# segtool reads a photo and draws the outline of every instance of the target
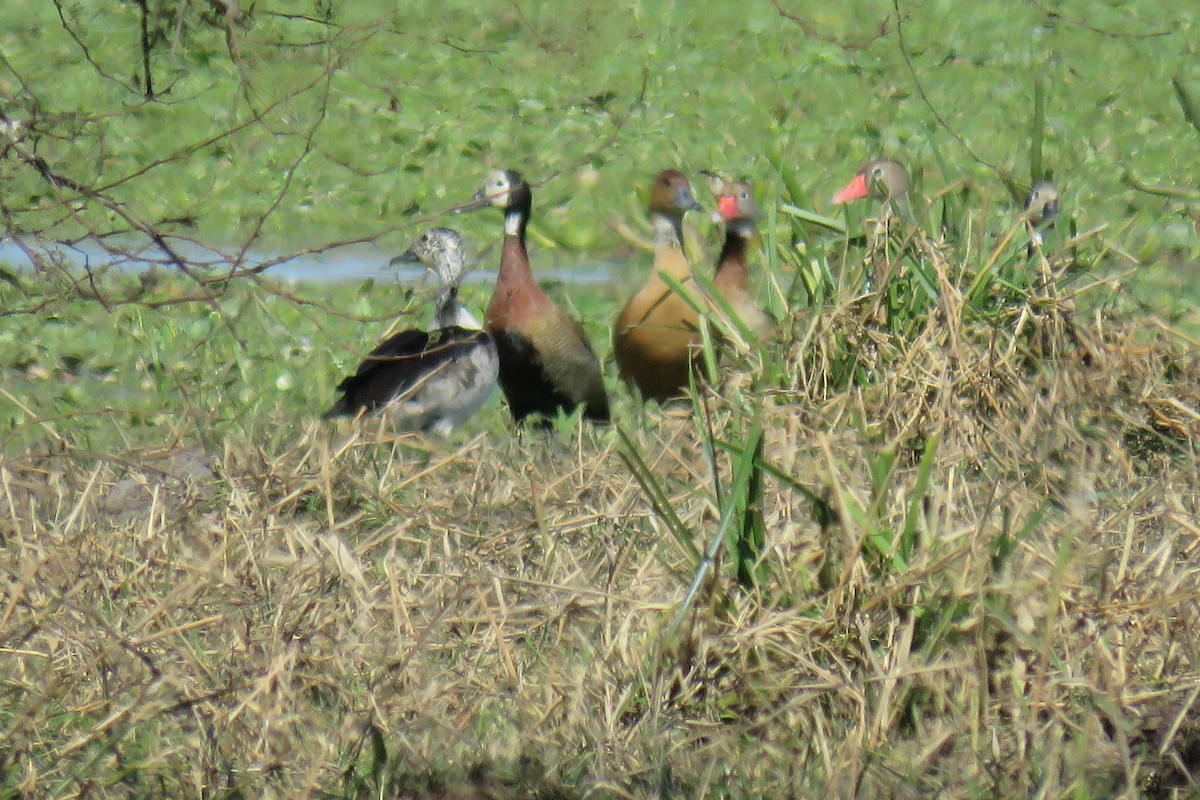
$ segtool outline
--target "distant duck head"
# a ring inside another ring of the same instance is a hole
[[[487,206],[493,206],[505,211],[505,234],[524,238],[525,230],[532,208],[532,195],[530,187],[519,172],[505,169],[490,171],[470,202],[457,208],[458,212],[474,211]]]
[[[1052,221],[1058,214],[1060,209],[1060,194],[1056,185],[1052,182],[1043,180],[1035,183],[1027,196],[1025,204],[1025,217],[1035,226],[1041,226],[1045,223]]]
[[[441,227],[427,229],[398,260],[410,262],[419,262],[427,266],[435,275],[439,285],[443,287],[460,285],[463,276],[465,260],[465,250],[462,238],[458,232],[452,229]]]
[[[1046,180],[1035,182],[1026,198],[1023,216],[1029,232],[1029,242],[1026,249],[1026,258],[1031,258],[1044,244],[1043,233],[1054,228],[1060,209],[1060,194],[1056,185]]]
[[[752,188],[748,182],[737,180],[728,180],[710,177],[709,186],[716,198],[717,208],[713,216],[713,221],[723,221],[731,229],[752,229],[759,215],[759,210],[753,196]]]
[[[418,262],[424,264],[436,277],[439,289],[435,307],[434,323],[436,327],[456,326],[474,329],[481,327],[478,321],[458,300],[458,290],[464,274],[465,248],[460,234],[451,228],[435,227],[425,231],[397,261]]]
[[[663,169],[656,177],[650,191],[649,208],[651,212],[673,217],[680,217],[687,211],[701,211],[703,207],[696,201],[687,177],[679,170],[671,169]]]
[[[840,204],[868,197],[878,200],[882,204],[894,204],[907,206],[911,192],[911,180],[908,172],[904,165],[894,159],[878,158],[865,163],[846,186],[832,197],[831,203]]]

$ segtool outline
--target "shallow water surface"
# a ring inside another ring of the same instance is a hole
[[[168,244],[186,262],[188,269],[214,276],[261,270],[264,275],[292,283],[335,284],[390,277],[401,282],[417,284],[426,280],[426,271],[420,264],[390,264],[395,254],[366,243],[347,244],[320,250],[272,253],[224,251],[187,240],[172,240]],[[177,268],[158,246],[148,241],[86,239],[74,244],[30,239],[21,243],[7,237],[0,244],[0,263],[21,270],[32,270],[37,266],[26,251],[58,266],[96,272],[114,270],[136,274],[155,268],[173,270]],[[580,253],[541,254],[537,275],[540,280],[578,285],[598,285],[611,282],[620,266],[618,262]],[[487,283],[494,280],[497,257],[489,255],[482,262],[467,265],[468,273],[465,280],[472,283]]]
[[[391,276],[402,283],[420,284],[427,280],[426,271],[420,264],[392,263],[395,254],[366,243],[290,253],[238,253],[200,245],[193,241],[171,240],[168,245],[186,261],[188,269],[214,276],[253,271],[291,283],[347,283]],[[10,238],[0,242],[0,264],[27,271],[37,267],[26,248],[38,258],[58,266],[95,272],[119,271],[134,274],[152,269],[174,270],[178,269],[154,243],[92,239],[69,243],[42,240],[18,242]],[[610,283],[620,266],[616,261],[597,258],[584,253],[543,253],[537,276],[544,281],[586,285]],[[488,254],[479,263],[467,265],[467,283],[489,283],[496,275],[496,256]]]

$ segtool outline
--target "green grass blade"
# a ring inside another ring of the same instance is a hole
[[[711,278],[706,275],[694,276],[698,285],[702,288],[713,305],[717,307],[722,314],[706,314],[708,321],[725,338],[731,341],[740,340],[749,344],[757,341],[757,336],[748,325],[732,307],[728,301],[716,288]]]
[[[918,524],[924,513],[924,502],[929,491],[930,479],[940,441],[940,435],[935,435],[927,441],[919,463],[915,482],[911,491],[906,517],[899,544],[899,553],[906,563],[910,562],[915,547]]]
[[[804,189],[796,175],[796,171],[787,167],[784,162],[785,157],[778,147],[774,146],[769,150],[768,159],[779,175],[787,191],[789,199],[792,203],[800,202],[804,196]]]
[[[1047,499],[1040,504],[1029,517],[1019,531],[1014,534],[1004,530],[994,538],[990,548],[991,552],[990,560],[993,571],[998,572],[1003,566],[1008,557],[1016,548],[1016,542],[1027,540],[1040,525],[1051,507],[1051,501]]]
[[[801,220],[840,234],[846,234],[848,229],[845,223],[841,220],[830,217],[786,203],[782,203],[778,206],[780,211]]]
[[[1035,64],[1034,71],[1034,93],[1033,112],[1030,124],[1030,163],[1031,185],[1044,178],[1045,172],[1043,168],[1043,142],[1045,122],[1045,86],[1044,75],[1046,66],[1043,61]]]
[[[623,446],[619,454],[641,488],[652,508],[666,524],[673,536],[695,561],[700,562],[700,552],[695,543],[692,533],[675,512],[662,486],[642,456],[639,449],[621,425],[615,425],[616,429]]]
[[[1023,228],[1021,224],[1015,224],[1010,227],[1005,236],[995,248],[988,260],[975,276],[965,292],[967,303],[978,310],[989,294],[992,276],[995,272],[1000,261],[1017,235]]]
[[[775,186],[775,201],[768,206],[765,241],[766,251],[766,262],[764,280],[767,289],[766,312],[771,319],[783,319],[788,314],[787,297],[778,280],[780,260],[779,256],[778,211],[780,202],[778,182]]]
[[[719,471],[717,467],[712,422],[704,393],[693,383],[692,390],[693,419],[703,424],[699,437],[704,455],[707,469],[713,486],[713,497],[719,513],[723,513],[725,509],[724,496]]]
[[[940,195],[942,203],[942,213],[941,228],[950,239],[957,240],[959,232],[962,228],[956,197],[956,191],[941,191]],[[951,181],[951,172],[936,141],[936,137],[930,136],[930,147],[937,162],[944,186],[949,185]]]
[[[765,545],[765,529],[762,514],[763,473],[759,465],[762,454],[762,424],[756,419],[753,423],[734,466],[734,479],[729,506],[741,517],[741,524],[736,532],[731,532],[730,550],[735,560],[738,580],[743,589],[750,590],[756,587],[763,577],[760,562]]]
[[[718,527],[710,541],[702,559],[694,575],[693,580],[668,628],[668,636],[673,636],[677,631],[706,577],[712,568],[717,554],[722,544],[728,542],[732,553],[736,556],[737,534],[732,532],[733,526],[740,516],[736,503],[726,503],[724,507]],[[753,465],[754,457],[752,451],[750,457],[739,459],[735,472],[734,482],[730,489],[730,497],[737,497],[745,495],[753,470],[744,465]],[[761,438],[761,427],[756,424],[752,429],[752,435],[757,430],[757,436]]]
[[[756,462],[756,467],[801,495],[811,504],[814,520],[822,527],[828,526],[837,520],[837,515],[835,510],[824,497],[802,483],[794,477],[760,456]],[[736,456],[741,452],[742,448],[727,441],[716,439],[715,443],[717,447]]]
[[[1171,83],[1185,119],[1200,134],[1200,109],[1179,76],[1172,78]]]

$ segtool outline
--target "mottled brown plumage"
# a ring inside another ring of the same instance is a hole
[[[663,400],[679,395],[688,386],[688,372],[700,343],[698,311],[663,280],[662,275],[667,275],[698,297],[691,269],[682,247],[682,221],[686,210],[700,210],[686,177],[679,170],[667,169],[657,174],[650,192],[649,213],[656,235],[654,263],[648,280],[626,303],[615,322],[613,339],[615,358],[622,378],[645,398]]]
[[[533,276],[526,251],[525,233],[532,206],[532,196],[529,186],[516,171],[499,170],[491,172],[476,196],[477,205],[490,204],[505,211],[505,235],[499,272],[484,324],[496,342],[500,358],[499,381],[515,421],[521,423],[531,414],[554,416],[559,409],[569,412],[582,405],[584,416],[595,421],[608,421],[609,408],[597,357],[580,324],[568,316],[542,289]]]

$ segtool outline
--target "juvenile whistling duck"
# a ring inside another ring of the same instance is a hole
[[[496,344],[490,334],[479,329],[479,323],[457,299],[463,270],[464,250],[460,234],[443,227],[426,231],[399,260],[417,260],[429,266],[436,274],[440,285],[432,328],[427,331],[412,329],[400,332],[379,344],[360,364],[355,374],[345,378],[337,388],[343,394],[324,417],[352,415],[382,410],[399,428],[444,434],[474,415],[490,397],[497,380],[499,362]]]
[[[869,197],[879,201],[880,212],[877,222],[886,229],[892,219],[907,220],[912,216],[910,203],[911,181],[908,171],[900,162],[890,159],[878,158],[865,163],[852,180],[831,199],[835,205]]]
[[[771,320],[759,309],[750,296],[748,270],[748,254],[752,241],[756,235],[756,222],[758,210],[748,183],[741,181],[725,181],[715,177],[709,184],[717,198],[717,211],[713,219],[724,220],[726,232],[713,281],[714,287],[751,331],[760,338],[766,336],[772,328]]]
[[[1053,228],[1060,208],[1060,195],[1057,187],[1052,182],[1043,180],[1035,183],[1026,198],[1024,215],[1030,238],[1027,248],[1027,257],[1032,258],[1034,252],[1043,246],[1043,232]]]
[[[614,352],[621,377],[648,399],[664,400],[678,395],[688,386],[688,371],[700,342],[698,312],[659,276],[664,273],[682,285],[694,290],[694,279],[683,249],[682,221],[686,210],[701,210],[684,173],[668,168],[657,175],[650,190],[649,214],[656,236],[654,263],[649,279],[626,303],[614,325]]]
[[[485,329],[494,337],[499,355],[499,382],[515,421],[520,424],[532,413],[552,418],[560,408],[569,412],[582,405],[584,417],[596,421],[609,421],[609,407],[597,357],[581,325],[571,318],[545,293],[532,275],[526,248],[526,229],[532,206],[532,190],[519,173],[511,170],[494,170],[488,176],[472,202],[461,211],[491,205],[503,209],[505,234],[495,289],[485,315]]]

